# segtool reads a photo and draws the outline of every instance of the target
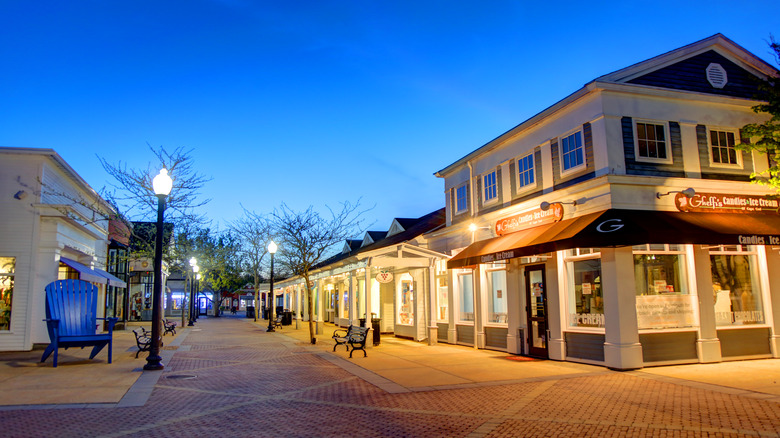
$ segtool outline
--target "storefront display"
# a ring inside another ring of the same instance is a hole
[[[764,324],[763,304],[757,270],[756,251],[754,246],[719,246],[710,250],[713,289],[715,304],[716,325],[721,326],[731,326],[755,324]]]
[[[569,313],[569,327],[591,327],[604,328],[604,316],[603,297],[601,283],[601,262],[598,251],[594,249],[575,249],[568,252],[571,255],[567,258],[568,288],[570,292]]]

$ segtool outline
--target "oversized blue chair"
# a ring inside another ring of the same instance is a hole
[[[82,280],[57,280],[46,286],[46,321],[51,342],[44,352],[40,362],[44,362],[53,352],[53,366],[57,368],[58,348],[94,346],[89,359],[93,358],[108,344],[108,363],[112,363],[112,334],[117,318],[96,318],[97,308],[98,289],[96,285]],[[108,333],[97,333],[97,319],[108,321]]]

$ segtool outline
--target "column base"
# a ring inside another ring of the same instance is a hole
[[[429,326],[428,329],[428,344],[429,346],[433,346],[438,344],[438,327],[436,326]]]
[[[773,358],[780,358],[780,335],[774,335],[770,336],[770,350]]]
[[[448,341],[448,343],[452,344],[456,344],[457,342],[457,331],[454,329],[448,329],[447,335]]]
[[[483,332],[477,332],[476,337],[475,348],[481,349],[485,349],[486,343],[485,333]]]
[[[605,364],[608,368],[616,370],[629,370],[642,368],[643,364],[642,347],[640,343],[620,344],[614,344],[606,342],[604,344]]]
[[[721,347],[719,339],[715,338],[713,339],[698,339],[696,345],[698,358],[700,363],[713,363],[722,361]]]
[[[553,339],[548,341],[548,355],[549,359],[562,361],[565,360],[565,339]]]

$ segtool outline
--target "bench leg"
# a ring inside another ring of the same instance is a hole
[[[57,354],[56,356],[57,348],[57,344],[53,342],[49,344],[46,348],[43,354],[40,362],[42,363],[53,353],[55,353],[54,358],[54,367],[58,366],[57,365]]]

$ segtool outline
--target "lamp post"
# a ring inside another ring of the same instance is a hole
[[[199,316],[199,282],[201,278],[201,274],[199,272],[198,273],[199,267],[198,270],[194,270],[195,274],[195,297],[198,304],[196,307],[195,312],[195,321],[197,321]]]
[[[274,265],[274,255],[277,251],[278,247],[272,240],[268,245],[267,249],[270,254],[271,258],[270,271],[270,282],[269,293],[267,297],[268,304],[269,308],[268,313],[268,317],[269,323],[268,327],[267,332],[274,332],[273,321],[273,301]]]
[[[189,319],[188,326],[194,326],[195,319],[194,314],[195,292],[194,285],[195,277],[194,279],[195,268],[197,266],[197,262],[196,258],[192,257],[189,261],[193,273],[190,277],[190,292]]]
[[[152,322],[151,334],[152,340],[147,361],[143,368],[145,370],[161,370],[165,367],[161,362],[160,352],[161,340],[162,310],[162,256],[163,234],[163,222],[166,198],[169,194],[172,188],[172,180],[168,175],[167,169],[163,168],[157,176],[155,176],[152,183],[155,194],[158,199],[156,231],[154,265],[154,270]]]

